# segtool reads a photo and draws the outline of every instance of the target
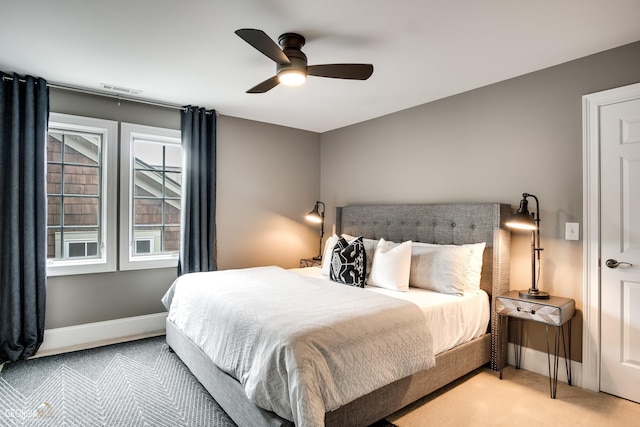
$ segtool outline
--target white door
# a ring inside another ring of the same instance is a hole
[[[600,390],[640,403],[640,98],[604,106],[600,109],[600,151],[601,155],[600,194],[601,198],[600,213],[601,305],[600,319],[601,331]]]

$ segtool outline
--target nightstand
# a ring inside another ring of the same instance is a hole
[[[552,399],[556,398],[558,372],[558,359],[561,339],[564,353],[568,384],[571,385],[571,354],[570,350],[571,336],[571,321],[575,313],[575,301],[571,299],[553,296],[547,299],[531,299],[519,297],[519,291],[512,291],[496,297],[496,313],[500,316],[501,326],[503,320],[508,323],[509,319],[513,321],[515,359],[516,369],[520,368],[522,349],[522,338],[523,320],[529,320],[544,323],[546,330],[547,350],[549,374],[550,394]],[[555,327],[555,342],[552,363],[550,351],[549,327]],[[565,341],[564,326],[568,325],[568,337]],[[507,332],[507,327],[499,327],[499,333]],[[499,357],[504,357],[503,352],[499,352]],[[505,364],[500,360],[499,367]],[[502,367],[499,375],[502,380]]]
[[[322,265],[322,261],[321,259],[309,258],[302,258],[304,259],[300,259],[300,268],[309,267],[321,266]]]

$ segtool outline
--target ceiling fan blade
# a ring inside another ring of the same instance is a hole
[[[290,64],[290,61],[286,54],[280,49],[279,45],[274,42],[268,35],[261,30],[255,29],[240,29],[235,31],[235,33],[249,44],[272,60],[279,64],[286,65]]]
[[[369,64],[325,64],[323,65],[318,65],[308,66],[307,70],[307,74],[313,76],[335,78],[345,79],[366,80],[373,74],[373,65]]]
[[[278,85],[279,81],[278,76],[274,76],[262,82],[250,89],[245,92],[247,93],[264,93],[272,89]]]

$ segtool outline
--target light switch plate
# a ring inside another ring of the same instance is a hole
[[[579,223],[568,222],[566,223],[565,236],[565,240],[579,240]]]

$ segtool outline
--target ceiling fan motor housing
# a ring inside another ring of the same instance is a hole
[[[284,33],[277,39],[284,52],[290,60],[290,64],[285,64],[277,63],[277,75],[282,71],[289,70],[299,70],[303,72],[306,77],[307,73],[307,56],[300,50],[305,43],[305,38],[299,34],[293,33]]]

